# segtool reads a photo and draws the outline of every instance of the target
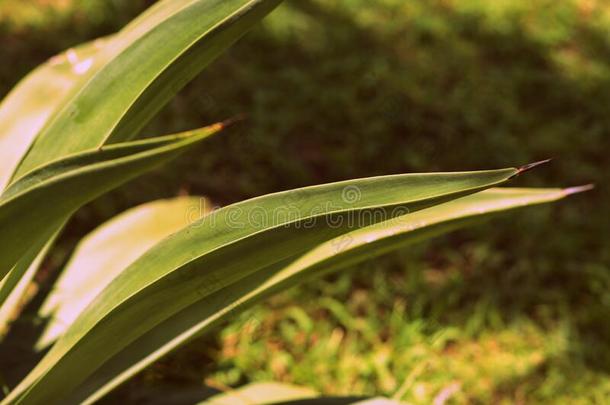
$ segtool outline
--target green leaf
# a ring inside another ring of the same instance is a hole
[[[287,384],[272,382],[261,382],[257,383],[252,383],[234,390],[212,396],[206,400],[199,403],[199,405],[245,405],[268,404],[299,400],[317,397],[319,394],[315,391],[311,389]]]
[[[346,397],[332,397],[320,396],[320,394],[311,388],[296,386],[291,384],[272,382],[256,382],[212,396],[203,401],[199,402],[198,405],[263,405],[267,404],[286,405],[347,405],[351,404],[366,405],[402,405],[399,402],[380,397],[365,399],[356,396]]]
[[[219,313],[227,311],[232,301],[214,294],[231,285],[248,290],[256,285],[261,270],[281,263],[353,228],[383,221],[467,195],[504,182],[521,172],[518,168],[491,171],[398,175],[356,180],[311,187],[260,197],[217,210],[203,219],[166,239],[150,250],[117,277],[85,310],[26,379],[16,388],[6,401],[21,400],[32,404],[45,400],[81,401],[107,383],[107,376],[84,381],[105,363],[139,338],[193,305],[211,297],[226,304],[216,308]],[[82,391],[67,396],[83,383]]]
[[[280,2],[275,0],[165,0],[157,3],[115,36],[85,44],[53,58],[26,77],[8,96],[0,106],[0,120],[3,124],[0,130],[0,191],[17,178],[34,178],[27,173],[62,158],[135,136],[139,129],[187,82]],[[42,248],[46,241],[69,218],[46,215],[38,235],[15,240],[18,248],[0,259],[1,296],[12,294],[12,301],[19,300],[12,289],[19,284],[22,292],[25,286],[20,277],[33,274],[34,270],[27,265],[28,257],[16,263],[16,258],[28,250],[33,254],[36,245]],[[0,226],[15,226],[7,217],[0,218]],[[40,207],[26,215],[39,216]],[[10,270],[11,280],[3,279]],[[25,234],[29,227],[15,232]],[[12,212],[5,207],[4,214]],[[14,233],[8,232],[6,240]],[[53,224],[44,222],[54,220]]]
[[[186,149],[221,129],[222,125],[216,125],[199,130],[135,142],[112,145],[59,160],[32,172],[7,188],[0,198],[0,276],[1,280],[6,274],[32,246],[42,246],[61,226],[72,213],[83,205],[100,195],[175,157]]]
[[[19,314],[22,308],[25,304],[24,299],[25,293],[28,288],[34,276],[53,243],[55,238],[51,238],[41,250],[39,246],[33,246],[18,262],[8,274],[0,283],[0,342],[8,330],[9,325]]]
[[[41,165],[65,156],[131,138],[186,84],[206,66],[281,2],[281,0],[166,0],[158,3],[112,38],[112,42],[86,61],[89,70],[84,69],[83,75],[87,80],[71,96],[62,100],[59,112],[40,134],[17,170],[16,179]]]
[[[85,308],[107,285],[140,256],[167,236],[185,227],[209,212],[212,206],[206,199],[195,197],[181,197],[169,200],[161,200],[145,204],[127,211],[99,227],[80,242],[64,270],[40,309],[39,315],[44,318],[50,318],[37,344],[38,349],[44,348],[57,339]]]
[[[352,405],[406,405],[409,403],[404,403],[389,399],[381,397],[377,397],[375,398],[368,399],[366,400],[354,401],[353,400]],[[292,405],[296,405],[298,404],[294,404]],[[306,404],[301,404],[304,405]]]
[[[89,61],[106,44],[107,40],[97,40],[78,47],[68,52],[52,58],[29,74],[9,93],[0,106],[0,175],[0,192],[7,185],[20,161],[26,153],[38,134],[52,116],[76,87],[82,84],[85,79],[81,73],[84,68],[88,66]]]
[[[96,400],[151,363],[183,343],[206,332],[232,314],[280,291],[327,272],[378,256],[406,245],[433,237],[493,216],[508,210],[557,200],[583,189],[539,189],[499,188],[486,191],[346,233],[318,245],[306,252],[257,270],[243,279],[234,282],[184,308],[135,340],[115,355],[91,376],[74,394],[74,398]],[[103,387],[92,395],[96,387]]]

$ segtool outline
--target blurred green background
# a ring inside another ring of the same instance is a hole
[[[160,387],[234,386],[250,381],[276,380],[309,386],[328,394],[379,394],[417,404],[431,403],[449,393],[451,403],[610,403],[610,194],[607,180],[610,169],[610,2],[605,0],[378,0],[288,0],[275,13],[188,86],[143,133],[146,137],[192,128],[245,113],[248,119],[174,162],[85,207],[74,218],[38,280],[43,291],[80,236],[122,210],[150,200],[185,193],[207,195],[220,205],[271,192],[324,182],[392,173],[497,168],[553,157],[555,162],[515,181],[513,185],[564,186],[595,182],[597,190],[552,206],[534,208],[372,261],[285,293],[245,313],[213,337],[196,341],[146,371],[108,400],[138,403]],[[115,32],[154,0],[4,0],[0,4],[0,94],[4,95],[30,69],[62,50],[86,40]]]

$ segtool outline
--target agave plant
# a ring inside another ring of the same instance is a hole
[[[497,188],[533,166],[466,172],[389,175],[314,186],[267,195],[214,210],[204,197],[183,197],[146,204],[121,214],[82,239],[39,312],[48,323],[35,348],[47,354],[3,400],[1,404],[92,403],[157,359],[186,342],[209,331],[233,313],[300,282],[459,227],[509,209],[558,200],[588,187],[561,189]],[[115,35],[79,46],[49,60],[22,80],[0,106],[0,333],[5,333],[23,305],[25,290],[68,219],[84,204],[169,160],[226,127],[221,123],[174,135],[132,141],[144,126],[185,84],[282,1],[278,0],[161,0]]]

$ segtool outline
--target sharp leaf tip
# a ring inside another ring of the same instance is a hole
[[[239,122],[243,121],[248,117],[244,114],[240,114],[236,116],[228,119],[219,123],[220,128],[223,129],[232,125]]]
[[[588,184],[586,185],[571,187],[564,189],[564,193],[567,195],[571,195],[581,193],[592,190],[595,188],[595,184]]]
[[[518,168],[518,173],[516,174],[522,174],[533,169],[537,167],[548,163],[552,161],[554,159],[551,158],[547,159],[527,164]]]

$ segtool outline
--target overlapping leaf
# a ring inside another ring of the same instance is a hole
[[[320,395],[315,391],[305,387],[301,387],[292,385],[272,382],[262,383],[252,383],[238,389],[219,394],[199,403],[199,405],[247,405],[264,404],[283,403],[291,401],[314,398]]]
[[[96,57],[111,41],[105,37],[77,47],[52,58],[25,77],[0,104],[0,192],[1,194],[13,176],[18,165],[25,155],[42,129],[49,123],[60,108],[89,78],[95,72],[102,66],[102,58]],[[30,246],[27,252],[0,282],[0,338],[4,334],[10,321],[17,315],[25,303],[24,296],[37,269],[52,244],[51,240],[45,241],[41,239],[37,244]],[[61,226],[56,231],[57,235]]]
[[[93,301],[27,378],[10,396],[10,400],[21,399],[34,403],[44,398],[62,400],[87,379],[88,373],[83,370],[82,363],[88,364],[90,374],[139,338],[194,304],[230,285],[248,286],[247,277],[258,275],[257,271],[290,259],[356,226],[361,227],[461,197],[504,182],[519,173],[520,169],[504,169],[492,171],[401,175],[356,180],[306,188],[257,198],[217,210],[200,221],[169,237],[149,251],[123,272]],[[96,391],[102,381],[96,380],[86,384],[85,391]],[[104,341],[104,350],[98,347]],[[293,211],[284,211],[289,206]]]
[[[65,156],[131,138],[186,84],[199,72],[281,2],[281,0],[166,0],[160,2],[113,37],[111,45],[104,47],[87,59],[78,62],[86,80],[70,96],[62,100],[58,113],[42,131],[17,169],[16,178],[20,177],[36,167]]]
[[[366,399],[360,396],[340,397],[336,396],[332,397],[326,397],[309,388],[280,383],[270,382],[260,382],[256,383],[251,383],[241,387],[214,395],[198,403],[198,405],[267,405],[271,404],[284,405],[403,405],[402,403],[381,397],[377,397]]]
[[[10,324],[18,315],[24,303],[23,298],[32,280],[53,242],[54,238],[51,239],[42,250],[37,246],[32,247],[18,262],[8,274],[0,283],[0,342],[4,337]]]
[[[449,231],[473,219],[516,207],[556,200],[581,189],[497,189],[480,192],[518,175],[523,169],[506,169],[494,171],[390,176],[324,185],[270,195],[223,208],[170,236],[189,217],[173,217],[149,229],[150,221],[170,205],[157,206],[153,216],[138,216],[138,209],[95,233],[82,244],[59,286],[58,295],[48,303],[47,312],[70,326],[47,336],[49,341],[63,334],[45,358],[3,403],[93,402],[137,371],[186,340],[200,334],[235,311],[309,277],[387,252],[408,243]],[[90,200],[171,158],[221,127],[216,126],[195,132],[137,142],[119,143],[135,136],[145,123],[189,80],[282,0],[162,0],[114,37],[72,50],[32,73],[0,106],[0,144],[0,253],[0,303],[9,298],[12,302],[36,268],[30,265],[74,211]],[[130,240],[131,251],[122,244],[139,229],[146,235]],[[193,207],[194,200],[181,199],[174,208]],[[100,256],[116,258],[92,267],[90,262]],[[71,298],[74,312],[65,316]],[[94,269],[85,277],[78,271]],[[46,94],[48,103],[37,103]],[[81,288],[85,294],[73,294]]]
[[[107,40],[102,39],[81,46],[53,58],[33,71],[16,86],[3,101],[0,107],[0,192],[7,185],[20,161],[26,153],[38,134],[57,110],[61,106],[74,90],[86,81],[86,71],[93,72],[96,67],[91,65],[91,59],[106,45]]]
[[[97,399],[152,362],[184,342],[209,330],[232,313],[273,294],[328,271],[374,257],[407,244],[445,233],[468,224],[475,220],[486,218],[506,210],[554,201],[584,189],[493,189],[410,214],[344,233],[305,252],[257,270],[248,276],[199,299],[194,303],[178,312],[135,340],[108,361],[81,385],[73,395],[74,400]]]
[[[50,319],[37,345],[39,349],[44,348],[57,339],[85,308],[107,285],[140,256],[167,236],[185,227],[208,213],[212,208],[211,203],[202,198],[190,197],[181,197],[171,200],[161,200],[139,206],[120,215],[98,228],[81,241],[77,249],[50,293],[40,311],[40,316]]]
[[[19,180],[19,186],[35,177],[29,173],[36,168],[39,173],[55,169],[57,165],[44,166],[76,154],[91,151],[111,142],[118,142],[135,136],[140,128],[186,83],[278,4],[281,0],[165,0],[157,3],[116,35],[77,47],[53,58],[26,77],[8,96],[0,106],[0,191],[12,181]],[[14,302],[18,298],[12,288],[23,281],[27,268],[32,275],[34,270],[26,258],[18,258],[28,250],[33,261],[52,234],[57,233],[73,209],[54,211],[55,207],[39,205],[18,213],[10,207],[0,207],[0,230],[9,229],[2,242],[19,233],[22,237],[15,240],[16,249],[4,244],[5,252],[0,247],[0,255],[11,251],[0,259],[0,279],[3,297],[12,294]],[[23,237],[33,223],[29,218],[36,220],[45,215],[36,235]],[[87,189],[88,183],[82,182],[78,193],[100,195],[97,191]],[[8,219],[9,214],[24,219],[25,226],[19,231],[21,223]],[[91,199],[78,197],[65,200],[85,202]],[[86,158],[78,164],[90,164]],[[11,271],[11,280],[4,279]],[[4,194],[1,201],[7,202]]]
[[[0,278],[3,278],[28,250],[33,246],[42,246],[61,226],[74,211],[98,196],[171,159],[189,147],[221,129],[221,124],[206,128],[181,134],[110,146],[93,151],[81,153],[55,162],[32,172],[7,188],[0,198]]]

